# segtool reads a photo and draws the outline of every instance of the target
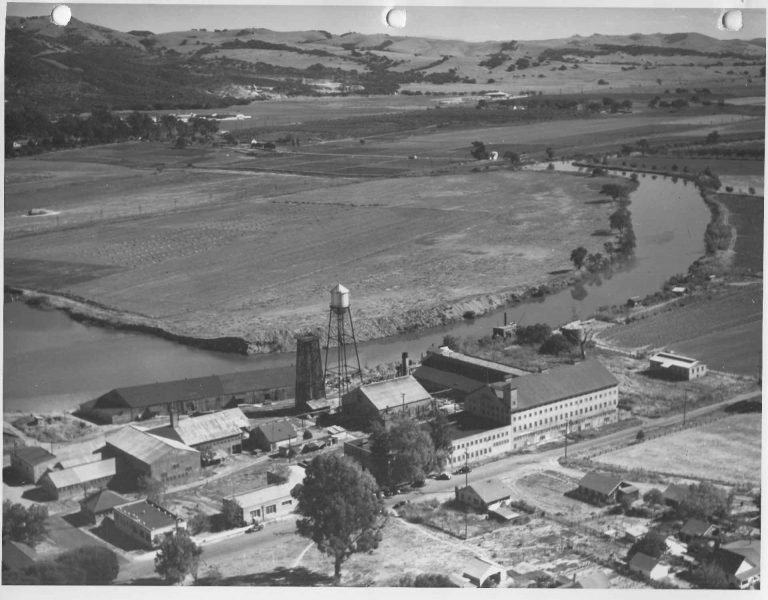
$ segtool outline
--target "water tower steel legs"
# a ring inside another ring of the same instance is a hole
[[[340,308],[332,306],[329,315],[328,333],[326,342],[325,371],[326,386],[329,382],[329,376],[334,374],[338,378],[339,392],[339,398],[348,391],[353,379],[357,376],[362,384],[362,374],[351,312],[349,307]],[[329,358],[332,339],[336,344],[336,366],[329,367]],[[356,368],[352,367],[347,356],[347,347],[350,343],[354,349]]]

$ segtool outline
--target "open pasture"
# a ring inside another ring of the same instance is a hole
[[[742,269],[753,272],[763,272],[763,259],[764,203],[763,198],[753,196],[721,194],[717,197],[726,207],[728,211],[728,222],[736,227],[736,234],[734,266],[737,270]]]
[[[667,347],[703,361],[712,369],[745,374],[756,374],[760,372],[762,343],[762,287],[758,284],[731,288],[711,297],[698,297],[689,299],[684,307],[677,307],[650,314],[645,318],[627,325],[618,325],[608,329],[599,336],[610,344],[630,348],[652,348]]]
[[[91,281],[66,283],[56,288],[127,312],[144,314],[174,331],[205,337],[230,335],[258,339],[259,333],[277,330],[287,332],[324,324],[328,289],[337,280],[353,289],[357,332],[362,340],[395,332],[402,316],[409,311],[430,311],[450,301],[539,282],[543,272],[569,268],[567,249],[585,242],[595,228],[606,225],[608,207],[590,204],[608,178],[589,178],[568,174],[501,171],[354,183],[329,190],[321,188],[273,197],[242,197],[173,212],[111,221],[95,221],[84,236],[81,230],[63,229],[6,240],[6,260],[64,261],[121,268],[119,272]],[[45,276],[33,287],[50,289]]]
[[[640,468],[650,471],[661,471],[692,479],[707,478],[736,483],[760,481],[761,466],[761,420],[759,414],[744,414],[726,417],[710,424],[657,438],[600,456],[598,462],[619,466],[626,469]]]

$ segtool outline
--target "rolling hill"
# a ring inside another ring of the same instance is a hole
[[[32,109],[50,115],[88,111],[95,105],[116,109],[144,109],[221,107],[251,100],[254,94],[235,97],[233,89],[268,89],[275,94],[294,95],[318,93],[314,83],[325,82],[354,93],[394,93],[401,85],[482,84],[507,81],[523,70],[539,68],[532,77],[546,77],[542,72],[588,65],[597,74],[604,64],[643,64],[645,69],[668,65],[689,66],[720,61],[765,62],[765,40],[719,40],[695,33],[616,36],[600,35],[536,41],[498,41],[478,42],[352,33],[337,35],[324,31],[279,32],[258,28],[234,30],[193,30],[158,34],[148,31],[120,32],[73,19],[65,29],[51,24],[48,17],[8,17],[6,24],[6,97],[8,110]]]

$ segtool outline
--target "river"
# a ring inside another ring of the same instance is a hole
[[[199,350],[143,334],[118,331],[77,323],[57,310],[32,308],[20,302],[4,305],[3,399],[5,410],[67,410],[112,388],[227,372],[292,365],[296,361],[293,353],[249,357]],[[540,322],[559,325],[577,318],[587,318],[601,306],[624,303],[627,298],[656,292],[671,275],[686,272],[690,264],[704,254],[703,235],[711,214],[693,183],[641,174],[638,187],[631,195],[632,221],[637,240],[636,257],[630,267],[579,290],[567,289],[538,301],[506,308],[509,320],[525,324]],[[440,344],[445,334],[482,336],[490,333],[492,327],[503,323],[503,310],[473,320],[362,344],[359,348],[361,364],[368,365],[398,361],[403,351],[416,359],[431,346]],[[556,163],[557,170],[578,170],[567,163]],[[562,248],[563,255],[569,256],[572,248]]]

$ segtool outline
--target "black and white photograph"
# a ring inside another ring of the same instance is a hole
[[[623,593],[630,589],[673,596],[677,590],[760,590],[761,523],[766,2],[725,2],[733,7],[578,5],[326,5],[302,4],[6,2],[4,51],[3,440],[2,585],[21,595],[25,586],[213,587],[256,586],[306,588],[411,588],[410,594],[438,594],[434,588],[512,588],[511,594]]]

